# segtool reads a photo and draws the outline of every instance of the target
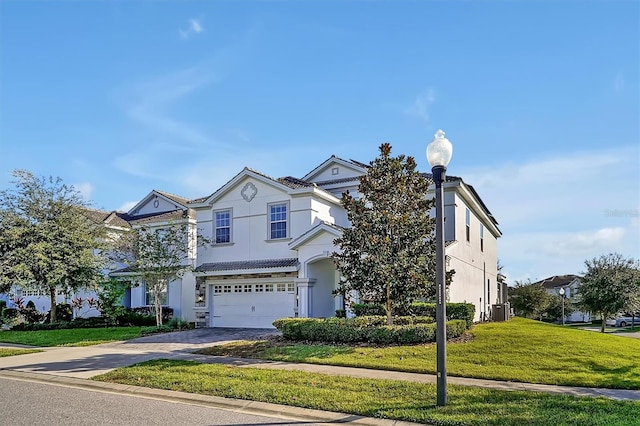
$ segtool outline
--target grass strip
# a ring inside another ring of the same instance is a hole
[[[155,360],[116,370],[93,378],[94,380],[186,392],[264,402],[374,417],[408,421],[446,426],[475,425],[542,425],[623,426],[638,424],[640,417],[640,403],[599,398],[582,398],[533,392],[505,391],[450,385],[448,389],[449,404],[444,407],[436,407],[436,385],[387,380],[363,379],[291,371],[256,369],[170,360]]]
[[[559,385],[635,389],[640,389],[640,339],[636,339],[575,329],[518,318],[505,322],[481,324],[472,328],[473,340],[461,343],[448,343],[447,348],[447,373],[452,376]],[[434,374],[436,370],[436,356],[435,345],[372,347],[357,347],[326,345],[307,345],[303,344],[275,345],[268,342],[239,342],[228,345],[216,346],[198,352],[202,354],[239,356],[289,362],[344,366]]]
[[[116,341],[127,340],[142,336],[142,330],[146,327],[110,327],[108,328],[86,328],[32,331],[4,331],[0,332],[0,342],[19,344],[42,347],[63,346],[87,346]]]
[[[29,349],[9,348],[0,348],[0,357],[6,357],[10,356],[27,354],[31,353],[42,352],[41,350],[35,349]]]

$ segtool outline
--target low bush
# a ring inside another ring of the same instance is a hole
[[[456,319],[465,320],[468,329],[473,323],[475,314],[475,305],[468,303],[447,303],[446,308],[447,320],[452,320]],[[398,311],[399,317],[408,316],[429,317],[436,318],[436,303],[415,302],[410,305],[408,312]],[[370,303],[366,304],[352,304],[352,310],[357,317],[366,316],[386,316],[385,310],[383,305]]]
[[[112,326],[106,318],[102,317],[91,317],[87,318],[77,318],[71,321],[62,321],[51,323],[27,323],[17,324],[12,327],[12,330],[19,331],[28,331],[51,330],[67,329],[90,328],[96,328]]]
[[[128,309],[118,315],[116,319],[117,325],[126,326],[155,326],[156,322],[155,315],[145,314],[140,312],[136,312],[130,309]]]
[[[382,345],[401,344],[412,344],[429,343],[435,341],[435,322],[426,322],[426,318],[416,320],[410,317],[406,320],[404,325],[395,325],[389,326],[385,325],[385,318],[378,316],[369,316],[350,319],[336,318],[319,319],[313,318],[285,318],[274,321],[273,325],[280,331],[286,340],[299,341],[310,341],[328,343],[359,343],[363,342]],[[466,322],[462,320],[452,320],[447,323],[447,338],[460,337],[466,330]]]
[[[383,305],[379,304],[369,303],[356,303],[351,306],[351,308],[356,317],[363,316],[385,316],[386,312]]]
[[[56,306],[56,316],[57,322],[70,322],[73,318],[73,312],[70,304],[66,303],[58,303]],[[44,322],[46,323],[50,322],[51,314],[49,310],[44,318]]]
[[[150,316],[154,318],[153,325],[155,325],[155,308],[152,306],[144,306],[142,307],[130,308],[126,311],[140,314],[146,316]],[[170,320],[173,316],[174,311],[172,307],[161,306],[162,314],[161,312],[163,324]]]
[[[166,326],[173,330],[186,330],[195,328],[195,323],[193,322],[189,322],[185,320],[177,318],[172,318],[164,324]]]
[[[19,314],[19,310],[16,308],[4,308],[2,311],[2,317],[6,318],[7,319],[13,319],[17,318]]]

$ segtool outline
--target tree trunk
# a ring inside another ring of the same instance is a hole
[[[391,294],[390,284],[388,282],[386,285],[386,300],[385,307],[387,318],[387,325],[393,325],[392,307]]]
[[[53,323],[57,321],[57,306],[56,302],[57,296],[57,291],[55,287],[53,287],[49,289],[51,306],[50,309],[50,322]]]
[[[603,333],[605,333],[606,325],[606,321],[607,315],[603,313],[601,316],[602,320],[601,328],[600,332]]]
[[[156,324],[158,327],[162,326],[162,308],[160,298],[160,289],[157,285],[154,294],[155,313],[156,319]]]

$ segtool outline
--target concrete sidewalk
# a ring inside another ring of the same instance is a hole
[[[203,347],[225,343],[230,339],[185,342],[184,337],[190,335],[170,333],[175,336],[164,335],[93,346],[42,348],[44,352],[0,358],[0,370],[9,370],[30,373],[38,373],[54,376],[87,379],[112,370],[145,361],[162,358],[222,364],[244,367],[295,370],[326,374],[377,379],[400,380],[424,383],[436,383],[436,375],[425,374],[308,364],[302,364],[194,354],[192,352]],[[577,396],[602,397],[614,399],[640,401],[640,391],[634,390],[562,386],[465,378],[449,376],[447,380],[449,384],[480,387],[501,390],[542,392]],[[0,347],[15,347],[18,345],[5,345],[0,342]],[[181,337],[182,341],[176,342],[175,337]],[[167,340],[173,338],[172,343]]]
[[[85,379],[122,367],[145,361],[161,358],[223,364],[244,367],[295,370],[334,375],[367,378],[398,380],[426,383],[436,383],[436,375],[344,367],[267,361],[250,359],[201,355],[191,353],[198,349],[235,340],[256,339],[264,337],[268,330],[252,331],[224,330],[192,331],[144,337],[124,342],[117,342],[85,347],[68,347],[40,348],[43,352],[0,358],[0,370],[9,370],[19,372],[44,374],[51,376]],[[640,390],[632,390],[559,386],[465,378],[448,376],[448,384],[480,387],[500,390],[521,391],[530,391],[592,397],[604,397],[612,399],[640,401]],[[17,347],[0,343],[0,347]]]

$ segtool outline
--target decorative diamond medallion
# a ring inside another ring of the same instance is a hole
[[[246,202],[251,202],[256,195],[258,191],[256,187],[252,182],[248,182],[243,188],[241,191],[241,194],[243,198]]]

